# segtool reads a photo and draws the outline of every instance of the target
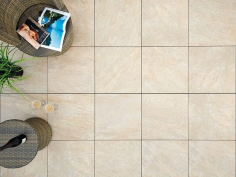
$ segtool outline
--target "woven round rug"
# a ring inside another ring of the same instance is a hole
[[[9,140],[21,134],[25,134],[27,137],[27,141],[24,143],[18,146],[13,148],[9,148],[2,151],[0,151],[0,166],[7,168],[19,168],[24,166],[30,163],[35,157],[38,151],[38,140],[36,132],[30,124],[24,121],[18,120],[12,119],[14,120],[8,120],[1,123],[0,124],[0,146],[2,146],[6,144]]]

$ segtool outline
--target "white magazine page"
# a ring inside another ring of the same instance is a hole
[[[66,24],[70,17],[70,14],[59,10],[46,7],[39,18],[39,24],[46,30],[51,34],[49,36],[41,46],[41,47],[50,49],[58,51],[61,51],[62,49],[64,39],[66,31]]]

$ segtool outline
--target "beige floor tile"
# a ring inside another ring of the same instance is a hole
[[[235,94],[230,94],[232,95],[226,94],[221,95],[219,94],[206,94],[202,95],[196,94],[198,95],[190,95],[189,100],[189,133],[190,139],[211,140],[235,140]]]
[[[159,48],[155,47],[149,48],[143,48],[142,69],[142,79],[143,77],[142,84],[143,92],[146,93],[186,93],[188,90],[188,49],[184,47],[163,47]]]
[[[9,43],[4,42],[0,40],[0,47],[2,43],[3,42],[3,46],[7,46],[8,44]],[[11,45],[9,44],[10,45],[8,46],[13,46]]]
[[[191,46],[201,46],[224,45],[236,45],[236,25],[235,21],[236,11],[235,12],[236,6],[236,1],[234,0],[190,0],[189,3],[189,42]]]
[[[95,173],[96,177],[137,177],[141,176],[141,142],[135,141],[97,141],[95,147],[96,145],[95,152]]]
[[[58,109],[54,113],[48,114],[48,118],[49,124],[52,126],[53,134],[52,140],[94,140],[94,95],[90,94],[91,95],[78,94],[80,95],[74,94],[54,94],[52,95],[48,95],[48,99],[49,103],[54,103],[58,104]]]
[[[235,177],[235,142],[231,141],[232,142],[226,141],[197,141],[195,142],[190,142],[189,153],[189,176],[192,177],[225,177]]]
[[[143,97],[143,106],[142,127],[142,135],[144,139],[187,139],[188,135],[188,97],[185,93],[185,95],[166,94],[162,95],[158,94],[144,94]]]
[[[33,160],[33,161],[28,164],[28,165],[21,168],[15,169],[8,169],[1,167],[1,177],[47,177],[47,148],[44,149],[38,152],[36,156]]]
[[[94,0],[67,0],[63,2],[65,3],[65,4],[71,14],[71,16],[73,24],[73,33],[74,35],[73,42],[72,46],[93,46],[94,44]]]
[[[142,29],[143,45],[146,46],[188,46],[188,0],[167,0],[169,1],[161,0],[143,0],[142,17]]]
[[[29,78],[23,81],[18,82],[15,84],[13,84],[15,88],[19,90],[20,93],[47,93],[47,59],[46,57],[38,58],[30,56],[26,54],[23,55],[22,51],[16,50],[15,49],[16,53],[14,54],[13,61],[16,60],[22,59],[22,54],[23,56],[23,59],[28,59],[30,58],[34,60],[31,60],[25,61],[20,64],[21,67],[24,68],[24,72],[23,76],[25,77],[29,77]],[[17,92],[13,90],[8,87],[4,87],[4,93],[15,93]],[[11,47],[8,49],[11,50],[15,48]]]
[[[141,139],[141,95],[134,94],[132,95],[125,94],[121,95],[115,95],[103,94],[101,95],[96,95],[96,115],[96,139],[114,140],[135,139]]]
[[[235,93],[235,47],[190,47],[189,70],[189,86],[190,92],[199,93]]]
[[[63,141],[57,142],[54,141],[49,144],[48,151],[48,177],[90,177],[94,176],[94,142],[90,142],[82,141],[84,142],[75,141],[71,142],[67,141]]]
[[[141,44],[141,0],[121,0],[111,1],[103,0],[99,0],[95,2],[95,42],[96,46],[140,46]]]
[[[4,47],[6,43],[0,40],[0,44],[1,46],[2,42]]]
[[[173,176],[178,177],[187,177],[188,175],[188,142],[170,141],[143,141],[143,150],[142,148],[143,154],[142,165],[143,173],[143,177],[169,177]]]
[[[96,77],[95,75],[96,83],[96,93],[134,93],[141,92],[141,49],[138,47],[135,48],[131,47],[124,48],[116,47],[103,47],[101,48],[96,48],[95,65],[95,69]]]
[[[47,100],[47,95],[45,94],[24,94],[25,98],[24,98],[18,94],[2,94],[1,97],[1,121],[3,121],[11,119],[16,119],[25,120],[32,117],[38,117],[40,118],[47,119],[47,114],[45,113],[44,112],[42,108],[37,110],[32,109],[31,105],[33,100]]]
[[[48,82],[49,93],[90,93],[94,92],[94,48],[90,47],[71,47],[65,54],[57,57],[49,57],[48,67],[49,69],[48,75],[49,83]]]

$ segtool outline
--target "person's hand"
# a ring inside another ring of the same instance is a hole
[[[30,30],[29,26],[28,26],[24,24],[23,24],[21,28],[20,29],[20,30],[24,30],[28,32]]]
[[[39,35],[35,32],[31,30],[30,29],[29,34],[30,38],[36,40],[37,41],[39,37]]]

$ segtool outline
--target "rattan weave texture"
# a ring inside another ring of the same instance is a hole
[[[50,142],[52,138],[52,130],[49,124],[44,120],[40,118],[29,118],[31,119],[27,119],[26,122],[30,124],[33,127],[37,134],[38,140],[38,141],[39,147],[38,145],[38,150],[41,150],[45,148]]]
[[[61,55],[67,51],[71,45],[73,40],[72,23],[71,18],[67,24],[66,34],[63,46],[62,52],[59,52],[42,48],[38,50],[34,49],[29,43],[19,36],[16,32],[17,29],[27,17],[31,17],[37,19],[39,12],[45,7],[52,7],[64,11],[68,11],[62,0],[20,0],[22,1],[16,0],[0,0],[0,40],[15,46],[25,53],[29,55],[38,57],[55,56]]]
[[[24,121],[18,120],[7,120],[9,121],[5,121],[0,124],[0,146],[2,146],[7,143],[10,139],[17,136],[21,134],[25,134],[27,137],[27,141],[23,144],[14,148],[10,148],[2,151],[1,153],[0,151],[0,166],[7,168],[19,168],[24,166],[31,162],[35,157],[38,151],[38,145],[39,147],[37,135],[35,129],[28,123]]]
[[[19,146],[12,148],[7,149],[0,152],[0,166],[7,168],[19,168],[24,166],[30,163],[35,157],[38,151],[43,149],[50,143],[52,136],[52,130],[49,124],[44,120],[40,118],[30,118],[25,121],[18,120],[14,119],[2,122],[0,125],[0,146],[2,146],[7,143],[10,139],[17,136],[21,134],[25,134],[27,137],[27,141]]]

